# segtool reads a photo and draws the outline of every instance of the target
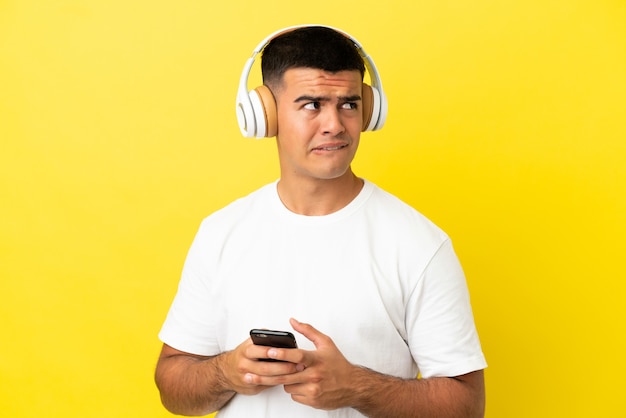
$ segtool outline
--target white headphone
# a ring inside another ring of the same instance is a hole
[[[384,125],[387,114],[387,102],[379,75],[373,60],[364,50],[359,42],[347,33],[329,26],[319,25],[302,25],[284,28],[271,34],[258,45],[246,62],[241,76],[237,96],[236,110],[239,127],[244,137],[254,138],[274,137],[278,132],[275,100],[269,88],[263,85],[249,91],[247,85],[250,71],[256,57],[272,39],[282,34],[299,28],[315,26],[329,28],[349,38],[355,45],[364,62],[371,79],[371,86],[363,83],[362,105],[363,113],[363,122],[362,131],[371,131],[380,129]]]

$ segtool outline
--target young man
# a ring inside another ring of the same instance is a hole
[[[364,63],[356,44],[343,34],[326,27],[303,27],[276,36],[264,49],[262,67],[264,81],[275,98],[281,178],[204,219],[189,252],[178,292],[159,337],[164,343],[155,375],[164,405],[175,414],[200,415],[220,410],[219,417],[482,417],[484,413],[484,359],[476,332],[463,273],[447,235],[403,202],[353,173],[351,163],[357,150],[363,123]],[[247,334],[251,328],[284,329],[293,328],[300,348],[284,349],[254,345]]]

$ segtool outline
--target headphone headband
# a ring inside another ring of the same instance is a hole
[[[308,27],[321,27],[330,29],[343,35],[353,42],[356,48],[363,59],[366,69],[370,76],[371,82],[371,90],[372,104],[363,108],[371,108],[371,115],[362,115],[367,124],[363,127],[363,131],[371,131],[381,129],[385,122],[387,113],[387,101],[382,87],[382,83],[374,61],[365,51],[359,42],[353,37],[345,32],[330,26],[322,25],[299,25],[288,27],[275,31],[259,43],[245,63],[240,79],[238,88],[236,109],[239,126],[242,133],[245,137],[251,137],[262,138],[276,135],[276,106],[272,94],[264,85],[248,92],[248,78],[256,57],[273,39],[285,33],[298,29]],[[364,92],[364,97],[369,95]],[[364,85],[364,89],[370,86]]]

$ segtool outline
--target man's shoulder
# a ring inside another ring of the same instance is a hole
[[[414,233],[416,228],[423,232],[427,231],[431,234],[438,236],[441,239],[447,239],[446,233],[436,224],[417,209],[402,198],[366,180],[372,190],[370,199],[369,210],[375,212],[376,218],[380,220],[387,219],[391,224],[395,224],[398,228],[407,232]]]
[[[261,210],[266,210],[271,204],[275,189],[275,183],[271,183],[263,186],[242,197],[238,198],[230,203],[205,217],[202,224],[213,223],[221,223],[227,220],[235,220],[244,217],[248,217]]]
[[[386,190],[379,186],[366,180],[367,188],[371,188],[371,197],[372,195],[371,203],[379,206],[381,210],[387,211],[396,214],[404,214],[408,216],[414,216],[430,222],[419,210],[407,202],[404,198]]]

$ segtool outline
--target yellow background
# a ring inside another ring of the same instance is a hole
[[[276,29],[299,23],[322,23],[340,27],[356,37],[377,62],[390,102],[389,122],[382,131],[364,135],[355,170],[418,208],[451,235],[468,277],[478,327],[487,359],[488,417],[624,417],[625,334],[626,140],[626,4],[623,0],[429,1],[292,2],[225,1],[67,1],[3,0],[0,5],[0,415],[10,417],[166,417],[151,377],[160,345],[156,336],[173,296],[186,252],[202,217],[278,176],[273,140],[245,140],[239,134],[233,108],[241,66],[259,41]]]

